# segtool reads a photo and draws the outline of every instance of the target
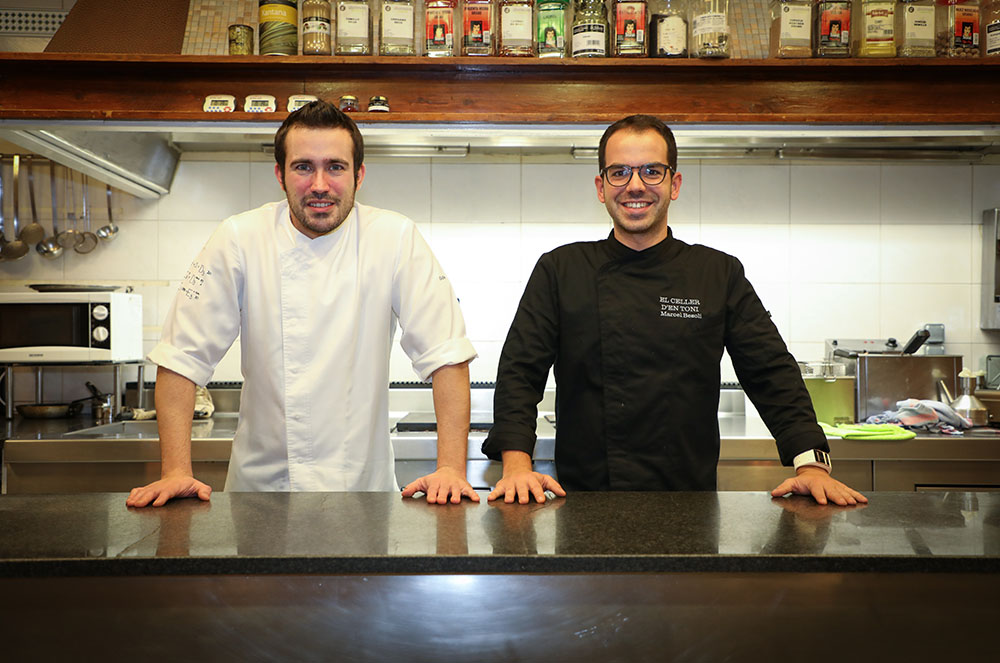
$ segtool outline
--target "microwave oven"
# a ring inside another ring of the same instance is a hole
[[[43,293],[0,293],[0,364],[31,363],[121,362],[141,360],[143,356],[142,340],[142,299],[140,294],[107,292],[47,292]]]

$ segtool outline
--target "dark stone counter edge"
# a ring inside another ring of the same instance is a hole
[[[693,555],[601,556],[436,555],[432,556],[276,557],[73,558],[10,560],[0,560],[0,578],[177,575],[296,575],[392,574],[397,575],[448,574],[518,574],[717,573],[1000,573],[1000,557],[992,556],[844,556],[840,557],[787,555]]]

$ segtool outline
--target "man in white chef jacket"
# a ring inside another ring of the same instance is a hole
[[[355,203],[355,193],[364,180],[363,139],[354,122],[332,105],[318,100],[289,115],[275,136],[276,176],[288,199],[225,219],[188,270],[165,322],[161,341],[147,357],[158,365],[155,398],[162,456],[162,479],[131,491],[127,506],[159,506],[176,497],[210,498],[211,488],[192,476],[191,427],[196,385],[204,385],[237,336],[241,337],[243,385],[239,424],[234,438],[226,491],[398,491],[388,428],[388,362],[397,320],[402,332],[400,342],[421,379],[431,379],[438,426],[438,461],[436,471],[405,486],[403,496],[424,492],[429,503],[479,499],[465,477],[470,404],[468,363],[475,356],[453,288],[412,221],[402,215]]]

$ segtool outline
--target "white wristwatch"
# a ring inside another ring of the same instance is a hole
[[[793,460],[793,465],[796,470],[801,467],[812,466],[819,467],[827,471],[828,473],[832,471],[832,462],[828,453],[819,449],[811,449],[796,456]]]

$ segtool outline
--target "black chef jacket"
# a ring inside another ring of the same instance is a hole
[[[797,454],[814,448],[829,449],[796,364],[736,258],[705,246],[685,244],[669,233],[664,241],[641,252],[628,248],[613,238],[562,246],[542,256],[532,272],[501,353],[495,394],[494,424],[481,450],[490,458],[499,461],[502,450],[534,451],[537,413],[550,366],[555,366],[557,419],[555,457],[558,481],[569,490],[715,490],[720,440],[718,422],[720,363],[724,347],[728,350],[740,382],[776,440],[782,464],[789,465]]]

